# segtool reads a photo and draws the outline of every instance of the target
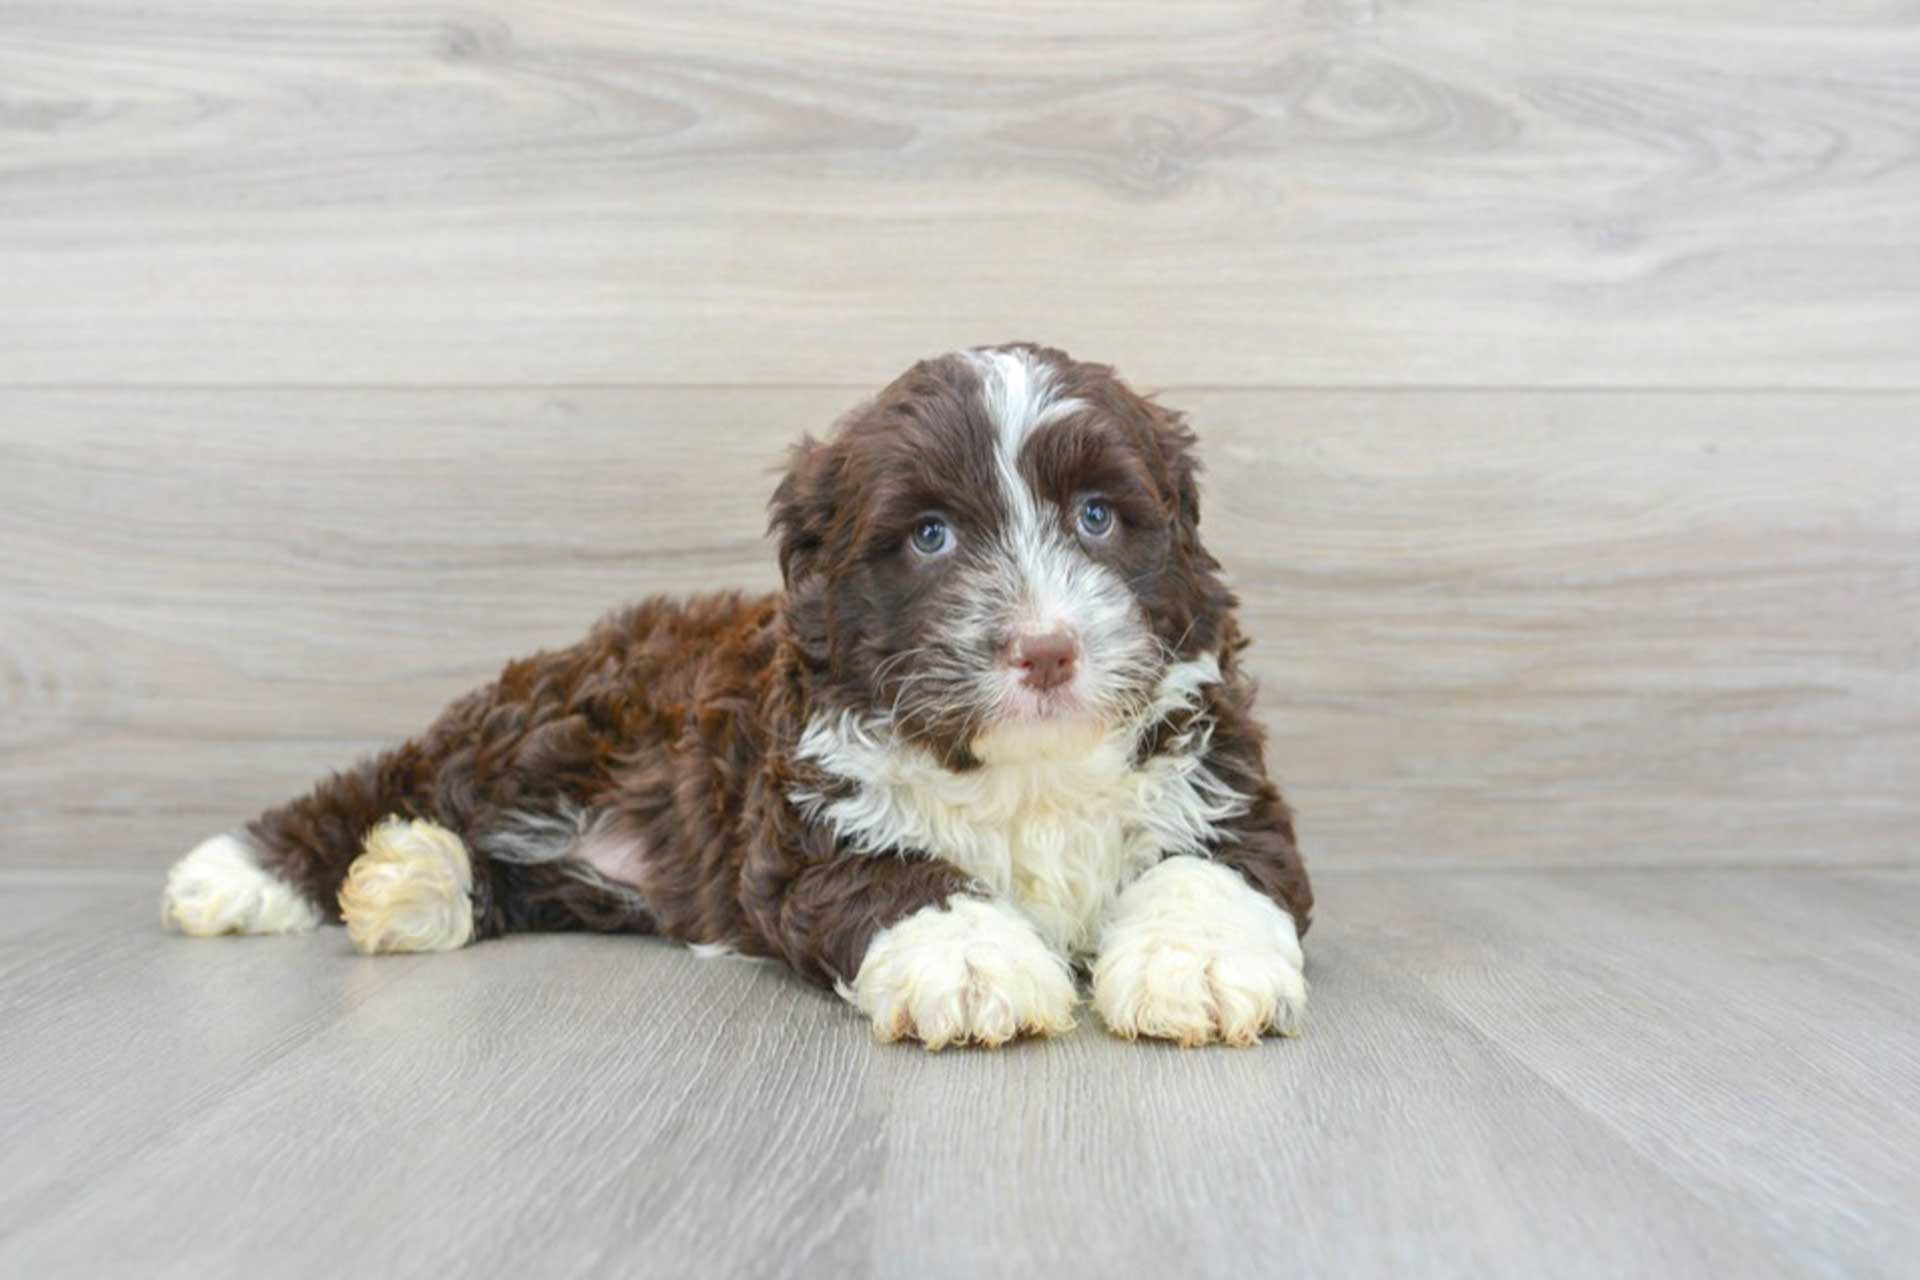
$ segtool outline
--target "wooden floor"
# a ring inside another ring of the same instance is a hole
[[[1339,1275],[1913,1275],[1920,1245],[1920,27],[1912,0],[1115,0],[1097,5],[985,0],[0,0],[0,1275]],[[629,940],[518,939],[432,960],[359,960],[338,936],[200,945],[160,934],[153,899],[171,857],[424,721],[509,656],[568,641],[615,603],[653,592],[775,583],[762,508],[784,449],[923,354],[1016,337],[1106,360],[1192,417],[1207,461],[1204,532],[1242,594],[1273,752],[1326,904],[1307,945],[1315,995],[1304,1041],[1197,1055],[1110,1043],[1097,1029],[996,1055],[875,1049],[844,1007],[768,971]]]
[[[158,931],[152,885],[12,872],[0,885],[0,1274],[19,1277],[265,1275],[1355,1276],[1906,1276],[1920,1243],[1920,953],[1920,873],[1900,871],[1569,870],[1328,875],[1309,965],[1315,1000],[1306,1036],[1249,1050],[1188,1051],[1113,1041],[1089,1021],[1067,1038],[990,1053],[875,1046],[848,1007],[762,964],[698,958],[662,942],[592,937],[516,938],[445,956],[366,959],[336,929],[297,939],[183,941]]]

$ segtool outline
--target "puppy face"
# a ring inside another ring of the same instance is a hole
[[[1231,600],[1199,538],[1192,437],[1176,416],[1131,391],[1106,367],[1075,362],[1059,351],[1020,345],[954,354],[920,363],[842,421],[826,443],[802,442],[772,504],[793,633],[832,701],[845,709],[884,714],[897,732],[954,766],[1079,749],[1144,711],[1171,663],[1216,649]]]

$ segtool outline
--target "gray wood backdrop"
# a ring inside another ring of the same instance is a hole
[[[0,0],[0,862],[19,868],[156,868],[190,843],[416,726],[508,655],[566,641],[624,597],[773,578],[761,507],[782,448],[923,353],[1026,336],[1109,361],[1193,416],[1211,461],[1206,527],[1247,601],[1276,756],[1318,867],[1915,863],[1920,771],[1920,6],[1894,1],[1633,0],[1049,4],[622,4],[609,0]]]

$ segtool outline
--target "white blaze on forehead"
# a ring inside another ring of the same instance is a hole
[[[1041,514],[1037,495],[1018,472],[1017,458],[1026,439],[1035,428],[1083,406],[1073,398],[1055,398],[1053,370],[1022,350],[968,351],[967,358],[981,378],[983,401],[996,432],[996,458],[1001,483],[1009,504],[1014,538],[1029,542],[1040,533]]]
[[[1039,496],[1018,469],[1018,458],[1025,441],[1036,428],[1082,406],[1078,399],[1054,397],[1055,381],[1052,369],[1025,351],[1015,350],[968,351],[965,356],[981,378],[981,397],[995,430],[997,471],[1009,511],[1005,545],[1022,572],[1025,603],[1034,615],[1025,621],[1043,627],[1074,620],[1063,615],[1078,597],[1090,595],[1085,589],[1075,590],[1074,578],[1085,576],[1085,558],[1068,546],[1046,514]]]
[[[1017,460],[1034,430],[1084,406],[1080,400],[1058,395],[1056,373],[1047,362],[1024,350],[971,350],[963,355],[979,377],[981,401],[995,433],[996,470],[1008,515],[992,563],[977,575],[969,591],[973,606],[956,624],[956,635],[1006,638],[1012,633],[1070,628],[1080,639],[1084,659],[1076,679],[1079,695],[1098,705],[1117,693],[1151,658],[1151,636],[1124,580],[1091,557],[1065,529],[1060,513],[1049,506],[1021,473]],[[982,695],[990,703],[997,699],[1007,673],[988,670]]]
[[[973,350],[964,354],[981,379],[983,400],[998,434],[998,449],[1004,465],[1011,471],[1026,436],[1035,428],[1082,405],[1077,399],[1054,397],[1054,377],[1052,369],[1026,352],[1015,350]]]

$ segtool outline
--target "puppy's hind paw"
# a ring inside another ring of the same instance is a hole
[[[408,821],[395,816],[371,829],[339,892],[339,904],[353,944],[364,953],[453,951],[472,940],[474,929],[471,864],[467,848],[456,833],[427,820]]]

